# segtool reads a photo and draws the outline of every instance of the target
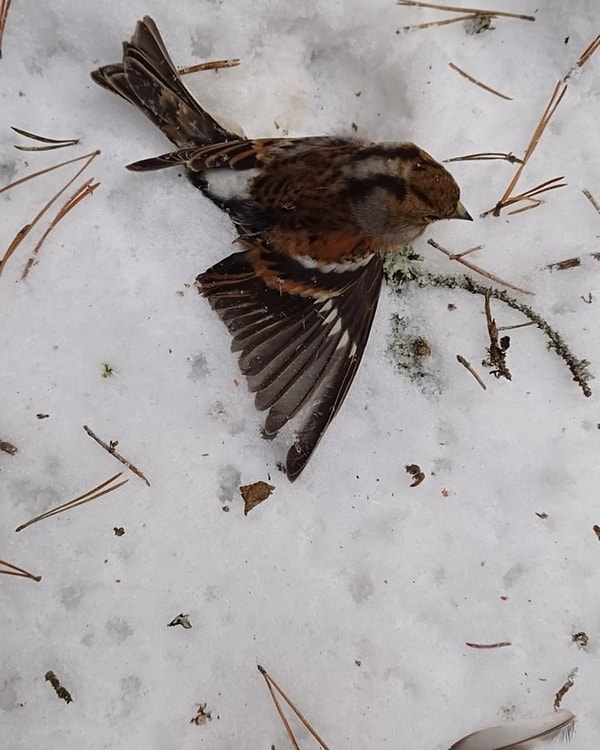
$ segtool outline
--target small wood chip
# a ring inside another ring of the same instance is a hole
[[[268,498],[275,489],[275,486],[262,481],[259,481],[252,484],[240,486],[240,492],[244,502],[244,515],[246,515],[258,505]]]
[[[556,693],[553,705],[554,710],[558,710],[560,707],[563,698],[569,690],[573,687],[574,683],[575,676],[577,675],[578,669],[576,666],[568,675],[566,681]]]
[[[45,680],[50,682],[56,693],[58,697],[64,700],[67,704],[73,701],[72,697],[68,690],[65,689],[60,683],[54,672],[50,670],[45,675]]]

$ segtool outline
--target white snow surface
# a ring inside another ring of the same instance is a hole
[[[290,746],[255,665],[264,665],[332,748],[446,748],[463,735],[495,723],[547,712],[572,667],[580,669],[562,706],[583,715],[570,746],[590,750],[600,737],[600,543],[592,527],[600,522],[600,412],[597,394],[586,399],[537,329],[513,330],[508,355],[513,381],[497,380],[480,366],[488,340],[481,296],[412,286],[398,297],[385,288],[367,352],[347,400],[300,478],[292,485],[276,468],[286,445],[260,439],[261,418],[244,386],[225,328],[192,285],[196,275],[233,251],[230,221],[174,170],[145,174],[127,172],[124,164],[169,150],[163,135],[129,105],[92,84],[90,70],[120,60],[121,44],[144,14],[154,17],[177,65],[239,56],[239,68],[189,75],[185,81],[209,111],[252,136],[352,133],[373,140],[412,140],[439,159],[486,151],[522,153],[555,85],[599,31],[598,0],[480,0],[477,7],[534,14],[536,22],[496,19],[493,30],[468,36],[462,23],[404,33],[402,26],[450,17],[438,11],[399,7],[392,0],[292,1],[244,0],[130,0],[126,3],[55,0],[49,3],[12,3],[0,63],[0,186],[57,162],[97,149],[103,151],[78,182],[93,175],[102,184],[51,231],[27,280],[18,280],[32,249],[66,192],[7,263],[0,282],[1,439],[18,447],[16,455],[0,454],[0,559],[42,575],[42,581],[0,576],[0,744],[8,750],[234,749]],[[530,302],[598,372],[600,283],[600,216],[581,192],[585,187],[600,200],[600,54],[572,76],[563,100],[518,184],[521,190],[562,174],[569,186],[546,194],[542,206],[518,215],[478,218],[500,198],[516,167],[504,161],[451,163],[473,222],[441,222],[415,244],[427,268],[450,274],[464,271],[425,243],[428,236],[456,251],[483,244],[470,260],[536,293]],[[71,166],[0,193],[0,253],[76,170]],[[393,312],[410,319],[433,347],[434,386],[421,386],[398,371],[388,353]],[[122,469],[129,482],[116,492],[15,533],[17,525],[92,488]],[[52,137],[78,137],[81,145],[55,152],[18,152],[12,144],[32,145],[9,129],[11,125]],[[272,496],[245,517],[238,486],[261,479],[277,486]],[[84,423],[144,471],[150,488],[84,434]],[[504,101],[462,78],[449,61],[512,98]],[[52,669],[74,700],[67,705],[43,678]],[[471,361],[488,384],[485,392],[457,361],[456,353]],[[520,315],[494,302],[498,325],[523,322]],[[550,272],[546,264],[579,256],[579,268]],[[419,463],[427,478],[414,488],[404,466]],[[203,726],[189,723],[202,702],[213,715]],[[464,644],[511,641],[508,647],[481,651]],[[166,626],[179,613],[189,614],[192,629]],[[315,743],[295,721],[302,750]],[[578,630],[590,635],[586,649],[571,641]],[[115,372],[103,379],[104,362]]]

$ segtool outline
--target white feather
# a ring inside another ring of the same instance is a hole
[[[453,744],[450,750],[531,750],[556,739],[569,740],[573,732],[576,718],[570,711],[563,709],[535,718],[511,722],[503,726],[493,727],[476,732],[465,737]]]

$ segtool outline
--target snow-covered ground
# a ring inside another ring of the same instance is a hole
[[[399,297],[385,289],[368,350],[350,394],[301,478],[293,485],[275,469],[285,447],[260,439],[261,420],[240,377],[225,328],[191,285],[196,275],[231,251],[234,231],[226,218],[174,171],[133,175],[124,164],[168,150],[168,143],[136,110],[91,83],[89,70],[120,59],[120,46],[143,14],[153,15],[178,65],[239,56],[239,68],[191,75],[185,80],[209,111],[257,136],[353,132],[373,140],[413,140],[440,160],[486,150],[522,154],[554,87],[599,31],[597,0],[482,0],[477,6],[536,15],[535,23],[500,18],[484,33],[468,35],[462,23],[408,32],[401,27],[449,16],[380,0],[269,2],[251,0],[102,3],[55,0],[50,3],[12,3],[0,63],[0,186],[59,161],[102,149],[79,183],[92,175],[102,184],[51,231],[27,280],[18,277],[55,207],[8,261],[0,281],[1,439],[17,446],[17,454],[0,453],[0,558],[42,576],[41,582],[1,576],[0,743],[9,750],[253,748],[287,747],[287,740],[255,664],[264,664],[334,750],[350,747],[444,749],[475,728],[551,710],[555,694],[575,665],[580,670],[562,706],[583,714],[571,747],[595,749],[600,732],[599,565],[600,408],[597,394],[586,399],[535,328],[512,331],[508,360],[514,380],[495,380],[480,364],[488,344],[482,299],[462,292],[409,287]],[[455,251],[485,245],[468,259],[535,293],[529,303],[599,372],[598,306],[600,302],[600,217],[581,190],[599,197],[600,54],[578,71],[518,185],[522,190],[563,174],[568,186],[545,194],[543,206],[515,215],[437,224],[427,236]],[[74,165],[0,193],[0,257],[17,232],[76,171]],[[475,218],[498,201],[516,168],[505,161],[451,163],[466,206]],[[429,341],[431,377],[417,383],[398,371],[388,353],[395,313]],[[96,486],[122,468],[131,481],[113,493],[15,534],[17,525]],[[12,125],[53,138],[80,138],[80,146],[42,153],[17,152],[12,144],[32,145],[9,129]],[[277,490],[246,517],[238,486],[270,478]],[[152,486],[148,487],[84,434],[84,423],[140,468]],[[423,240],[415,245],[429,271],[461,272]],[[449,61],[513,99],[500,99],[459,76]],[[51,669],[74,699],[70,705],[59,699],[43,676]],[[492,309],[499,326],[524,320],[497,302]],[[546,264],[577,256],[582,266],[552,273]],[[486,379],[486,392],[456,360],[459,353]],[[412,489],[405,465],[420,465],[426,480]],[[213,719],[200,726],[189,722],[204,702]],[[189,614],[192,629],[166,626],[179,613]],[[512,645],[484,651],[464,644],[501,642]],[[571,640],[579,630],[590,636],[584,649]],[[297,732],[303,749],[314,741]]]

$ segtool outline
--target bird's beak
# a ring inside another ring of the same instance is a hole
[[[471,216],[462,203],[458,201],[456,208],[453,214],[448,218],[453,219],[459,219],[471,221],[473,220]]]

